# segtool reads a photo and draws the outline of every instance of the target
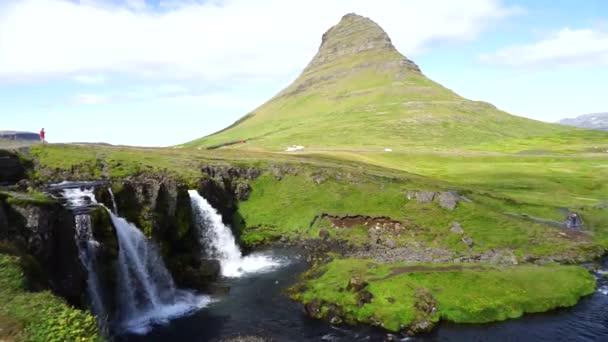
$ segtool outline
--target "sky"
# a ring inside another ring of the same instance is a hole
[[[263,103],[295,79],[317,51],[323,34],[345,14],[353,12],[371,18],[386,30],[398,50],[418,64],[425,75],[469,99],[489,102],[510,113],[548,122],[588,113],[608,111],[608,0],[461,0],[100,0],[0,0],[0,130],[20,130],[37,132],[44,126],[49,142],[99,142],[145,146],[168,146],[183,143],[220,130]]]

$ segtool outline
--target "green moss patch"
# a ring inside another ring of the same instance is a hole
[[[347,322],[374,324],[392,331],[402,330],[420,320],[421,316],[433,323],[441,319],[462,323],[482,323],[519,317],[525,313],[544,312],[555,308],[572,306],[577,303],[578,299],[593,292],[595,287],[595,279],[584,268],[576,266],[523,266],[501,267],[486,265],[462,265],[452,264],[430,265],[381,264],[373,261],[357,259],[339,259],[314,269],[310,274],[318,275],[304,280],[293,288],[293,298],[307,304],[315,301],[322,306],[320,317],[325,317],[331,304],[339,306],[339,311]],[[368,284],[359,291],[348,290],[349,280],[359,278]],[[421,298],[430,296],[436,308],[421,310]],[[373,297],[369,303],[361,300],[361,291],[369,292]]]
[[[0,254],[0,304],[0,340],[33,341],[45,342],[50,341],[98,341],[102,340],[98,333],[94,317],[88,313],[71,307],[64,302],[47,291],[34,293],[27,292],[22,288],[23,278],[22,271],[19,266],[19,258]]]

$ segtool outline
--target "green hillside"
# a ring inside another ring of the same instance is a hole
[[[222,131],[188,143],[183,146],[208,148],[228,144],[234,148],[282,150],[291,145],[304,145],[308,150],[367,149],[420,150],[424,149],[496,151],[514,152],[539,149],[583,151],[607,143],[608,134],[575,129],[510,115],[485,102],[469,101],[426,77],[415,64],[397,51],[382,28],[369,19],[349,13],[335,26],[325,33],[319,51],[297,80],[270,100]]]

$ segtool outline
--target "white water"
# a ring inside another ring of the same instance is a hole
[[[188,190],[199,233],[199,240],[206,254],[203,257],[220,260],[222,275],[226,277],[239,277],[246,274],[269,271],[277,267],[281,266],[282,261],[272,259],[270,256],[262,254],[253,254],[243,257],[230,228],[223,224],[221,215],[195,190]]]
[[[101,292],[101,285],[96,270],[98,248],[99,244],[94,238],[92,231],[91,219],[89,213],[81,213],[75,215],[76,240],[79,254],[79,259],[87,271],[87,289],[91,303],[92,311],[97,318],[99,324],[103,326],[107,317]],[[97,203],[92,189],[84,189],[77,188],[73,189],[63,189],[63,196],[67,201],[67,205],[73,208],[78,208]]]
[[[111,188],[108,188],[108,190],[112,203],[113,207],[112,208],[114,214],[118,214],[117,206],[116,204],[115,197],[113,193]]]
[[[118,269],[118,282],[117,295],[119,300],[120,326],[127,331],[143,334],[149,331],[153,325],[166,323],[172,318],[185,315],[206,306],[211,300],[205,296],[197,296],[188,291],[177,289],[155,245],[145,237],[137,227],[109,211],[113,223],[116,229],[119,246]]]

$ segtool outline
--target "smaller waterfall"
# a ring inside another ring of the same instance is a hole
[[[137,227],[109,211],[113,224],[116,229],[119,245],[118,268],[118,284],[117,293],[119,300],[120,326],[125,330],[137,333],[146,333],[155,324],[162,324],[167,322],[172,318],[185,315],[204,307],[210,300],[205,296],[197,296],[188,291],[177,289],[169,273],[155,244],[148,240]]]
[[[117,206],[116,204],[115,197],[111,188],[110,186],[108,189],[108,191],[111,199],[112,205],[112,209],[114,214],[118,214]]]
[[[188,191],[190,197],[195,221],[197,225],[199,233],[199,240],[204,249],[206,258],[216,259],[220,261],[222,275],[226,277],[239,277],[245,274],[270,270],[281,265],[281,262],[263,254],[254,254],[243,257],[230,228],[223,224],[221,215],[195,190]]]
[[[75,222],[76,238],[80,261],[87,271],[87,287],[92,311],[101,326],[105,325],[105,321],[108,317],[105,309],[101,289],[101,285],[97,273],[97,257],[99,244],[94,238],[92,230],[91,218],[86,209],[89,205],[97,203],[92,189],[82,188],[74,188],[70,189],[63,189],[61,196],[67,200],[67,206],[73,209],[75,213],[74,218]]]

